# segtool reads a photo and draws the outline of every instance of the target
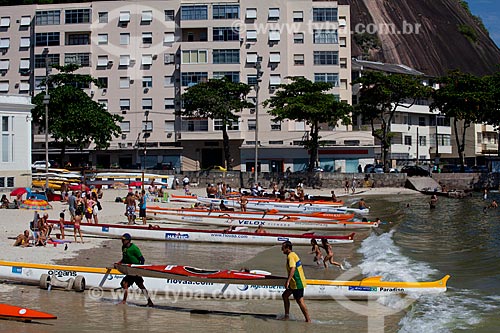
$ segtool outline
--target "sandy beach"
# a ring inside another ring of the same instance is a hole
[[[84,243],[70,243],[65,251],[65,245],[48,245],[44,247],[29,247],[25,248],[13,246],[15,237],[22,233],[25,229],[29,229],[29,222],[33,219],[34,211],[21,209],[0,209],[0,234],[2,238],[0,245],[3,260],[39,263],[53,263],[57,260],[75,258],[80,250],[99,248],[105,239],[84,236]],[[126,195],[128,189],[106,189],[101,202],[103,209],[99,214],[99,222],[104,223],[116,223],[125,221],[124,212],[124,205],[115,202],[115,198]],[[343,189],[334,189],[337,195],[347,201],[353,201],[361,197],[367,197],[375,195],[390,195],[415,194],[416,192],[412,190],[401,188],[359,188],[355,194],[345,194]],[[60,212],[67,208],[67,203],[57,202],[50,202],[54,209],[40,212],[49,214],[49,219],[58,220]],[[306,189],[306,194],[317,195],[330,195],[331,189],[318,190]],[[192,188],[191,193],[199,195],[206,195],[204,188]],[[180,206],[175,203],[158,203],[153,204],[168,207]],[[73,240],[73,230],[67,230],[66,239]],[[180,195],[185,193],[181,190],[169,190],[169,193]],[[66,220],[70,213],[66,212]],[[2,192],[5,193],[9,198],[9,192]],[[53,234],[59,231],[54,229]],[[369,199],[365,199],[366,200],[369,206]]]

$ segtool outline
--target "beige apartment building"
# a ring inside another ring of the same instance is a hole
[[[258,125],[259,170],[263,172],[285,171],[289,166],[292,171],[304,169],[308,162],[308,151],[300,145],[308,135],[308,124],[293,121],[273,122],[261,103],[272,95],[278,85],[287,82],[289,76],[303,76],[311,80],[331,82],[335,86],[331,93],[351,104],[351,58],[349,6],[338,5],[337,1],[283,0],[260,2],[246,0],[236,1],[168,1],[103,1],[84,3],[3,7],[0,16],[0,94],[36,94],[42,91],[40,84],[46,76],[46,59],[57,64],[77,63],[83,67],[79,71],[98,78],[104,87],[87,87],[88,94],[95,100],[105,105],[108,111],[123,116],[121,137],[113,141],[108,151],[94,152],[89,143],[86,159],[101,167],[118,166],[174,167],[178,170],[191,171],[223,164],[221,122],[213,119],[186,119],[179,115],[182,107],[181,95],[189,86],[213,78],[227,77],[233,80],[259,86],[258,97],[254,88],[248,98],[259,103],[257,108],[242,110],[240,119],[229,127],[230,146],[236,170],[249,171],[254,165],[256,136],[254,131]],[[324,127],[320,134],[324,145],[320,152],[320,164],[324,169],[354,172],[359,162],[373,162],[373,139],[369,133],[341,126],[334,128]],[[34,154],[44,160],[44,134],[36,132],[34,136]],[[82,153],[70,151],[69,160],[78,163]],[[257,62],[261,65],[262,77],[257,81]],[[57,157],[57,150],[50,148],[50,158]]]

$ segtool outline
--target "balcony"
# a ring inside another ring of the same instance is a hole
[[[208,40],[208,29],[206,28],[183,28],[181,34],[182,42],[207,42]]]
[[[481,153],[484,154],[497,154],[498,150],[498,144],[492,143],[485,143],[481,144]]]

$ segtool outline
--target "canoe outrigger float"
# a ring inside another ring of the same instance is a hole
[[[189,280],[192,278],[179,275],[164,276],[161,278],[149,277],[144,275],[145,284],[149,291],[161,294],[181,296],[193,296],[211,298],[235,298],[239,299],[250,298],[281,299],[281,295],[285,288],[281,285],[264,285],[255,279],[234,279],[229,283],[216,283],[208,278],[197,281]],[[450,276],[446,275],[442,279],[429,282],[395,282],[381,281],[381,276],[371,277],[356,281],[318,280],[307,280],[308,285],[305,290],[305,297],[312,299],[333,299],[337,297],[346,297],[352,299],[364,299],[390,295],[420,294],[435,294],[445,292],[447,288],[446,283]],[[39,285],[42,274],[56,277],[60,280],[74,278],[79,275],[84,277],[87,288],[98,287],[103,281],[102,288],[109,290],[120,288],[120,282],[124,275],[115,269],[88,267],[40,264],[0,261],[0,279],[20,282],[28,284]]]
[[[223,243],[230,243],[242,245],[278,245],[288,240],[297,245],[309,245],[312,237],[319,241],[324,238],[331,244],[342,244],[353,243],[354,239],[354,233],[342,236],[322,235],[314,233],[295,234],[275,233],[270,233],[260,234],[253,232],[198,229],[176,228],[163,228],[156,226],[136,226],[109,224],[86,224],[82,223],[80,226],[82,233],[109,237],[112,238],[120,238],[124,233],[128,233],[132,235],[134,239],[185,242],[200,242]],[[55,221],[52,221],[56,227]]]
[[[57,316],[44,312],[22,307],[20,307],[2,303],[0,306],[0,319],[16,320],[17,321],[30,322],[33,320],[40,320],[57,319]]]

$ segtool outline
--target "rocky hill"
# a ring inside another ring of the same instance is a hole
[[[500,59],[500,51],[491,38],[480,19],[471,14],[466,2],[460,0],[339,0],[339,4],[351,4],[352,51],[353,57],[360,57],[367,60],[404,64],[430,75],[435,76],[445,74],[448,70],[457,69],[479,75],[489,74],[499,69]],[[392,32],[381,31],[372,35],[373,27],[382,27]],[[407,27],[413,27],[413,33],[404,33],[404,23]],[[368,32],[364,31],[362,27],[369,27]]]

